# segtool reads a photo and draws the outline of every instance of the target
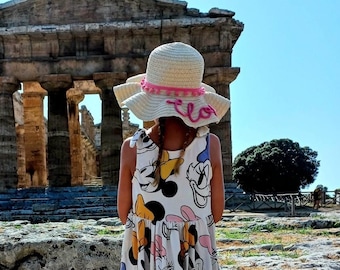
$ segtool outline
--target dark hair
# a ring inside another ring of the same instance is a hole
[[[163,117],[159,119],[158,133],[159,137],[159,148],[158,157],[155,163],[156,169],[155,167],[154,180],[153,185],[157,186],[161,178],[161,172],[162,158],[164,147],[164,140],[166,129],[165,124],[166,120],[167,119]],[[190,137],[190,128],[188,125],[187,130],[179,158],[178,158],[174,168],[174,173],[177,174],[179,173],[179,169],[181,164],[181,158],[183,157],[185,150],[188,145],[188,144]]]

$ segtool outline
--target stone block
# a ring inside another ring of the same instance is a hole
[[[55,210],[58,209],[58,205],[57,204],[45,203],[35,203],[37,204],[33,204],[32,207],[33,212],[50,212]]]

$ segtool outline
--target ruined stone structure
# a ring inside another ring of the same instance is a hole
[[[100,177],[100,163],[99,157],[100,145],[96,143],[95,138],[97,129],[94,124],[94,120],[90,111],[89,112],[84,104],[80,111],[81,115],[81,119],[80,123],[82,138],[82,160],[84,161],[82,164],[82,183],[91,183],[95,179]]]
[[[17,139],[17,154],[18,188],[40,187],[44,187],[48,186],[47,176],[46,155],[47,133],[46,122],[44,118],[42,104],[45,92],[38,84],[30,83],[24,83],[23,87],[26,93],[22,94],[17,90],[13,95],[13,100]],[[70,135],[71,167],[71,186],[92,185],[101,185],[100,170],[100,124],[95,125],[91,112],[83,104],[79,110],[78,105],[83,98],[84,94],[77,88],[71,88],[66,92],[67,100],[69,131]],[[133,134],[137,130],[139,126],[129,121],[129,111],[124,107],[122,123],[123,131],[123,140]],[[44,121],[38,125],[39,121]]]
[[[123,135],[123,139],[125,139],[132,136],[137,130],[139,128],[138,124],[134,124],[130,122],[129,108],[123,108],[122,111],[122,123]]]
[[[30,159],[32,166],[26,166],[25,174],[30,173],[33,183],[44,184],[44,168],[46,167],[49,186],[54,187],[71,186],[74,180],[77,184],[83,173],[78,161],[82,154],[74,146],[79,144],[80,131],[77,109],[83,94],[88,94],[100,90],[102,106],[100,173],[104,186],[116,185],[118,180],[120,146],[122,142],[122,132],[121,111],[116,101],[112,90],[113,86],[122,83],[129,77],[145,71],[146,63],[149,54],[155,47],[166,42],[181,41],[192,45],[202,53],[206,64],[204,82],[210,84],[221,94],[229,98],[230,94],[229,84],[238,76],[239,68],[231,67],[232,49],[243,29],[243,24],[233,19],[234,13],[226,10],[212,9],[206,14],[202,14],[196,9],[188,9],[185,1],[165,0],[110,0],[87,1],[83,0],[68,1],[64,0],[23,0],[13,1],[0,5],[0,161],[0,190],[16,188],[23,173],[18,170],[17,161],[18,142],[23,138],[16,136],[16,130],[25,137],[27,132],[42,143],[25,146],[25,150],[35,154]],[[211,130],[221,138],[225,182],[231,182],[231,132],[229,112],[218,125],[212,125]],[[20,82],[24,85],[24,108],[32,114],[25,116],[25,133],[21,131],[20,126],[15,127],[13,104],[13,93],[19,89]],[[41,101],[44,95],[48,96],[47,142],[44,142],[44,125]],[[71,89],[76,89],[76,98],[71,98],[66,94]],[[78,176],[72,180],[72,174]],[[71,126],[73,133],[68,132]]]
[[[20,94],[18,91],[14,93],[13,100],[17,139],[17,158],[18,188],[39,187],[44,187],[48,186],[47,163],[46,151],[47,143],[47,132],[46,121],[43,114],[43,99],[46,95],[45,90],[41,88],[39,84],[35,83],[23,83],[24,93]],[[79,98],[79,92],[72,88],[67,91],[68,105],[68,118],[70,138],[71,154],[71,175],[72,179],[71,186],[83,185],[86,180],[91,181],[93,177],[97,177],[98,171],[96,160],[99,153],[94,144],[89,138],[86,132],[94,132],[92,115],[91,121],[83,122],[80,127],[78,108],[73,102]],[[84,110],[90,115],[85,106]]]

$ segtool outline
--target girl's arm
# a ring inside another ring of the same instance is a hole
[[[223,173],[223,167],[222,162],[221,147],[219,138],[215,134],[210,134],[210,157],[212,166],[213,174],[211,181],[211,204],[212,212],[214,219],[215,224],[220,220],[221,220],[224,208],[225,198],[224,184]]]
[[[117,201],[117,205],[118,215],[123,224],[125,224],[127,219],[128,214],[132,207],[132,179],[136,164],[136,149],[130,147],[130,139],[128,139],[123,142],[121,149],[120,158],[120,168],[118,188]]]

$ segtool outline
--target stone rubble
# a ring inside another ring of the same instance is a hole
[[[53,270],[78,269],[84,270],[107,269],[119,269],[119,263],[122,239],[124,228],[118,218],[104,218],[97,220],[92,219],[86,220],[69,220],[65,222],[52,222],[32,224],[28,221],[22,220],[5,222],[0,222],[0,270],[16,269],[21,270],[32,270],[49,269]],[[306,238],[308,241],[294,243],[286,246],[278,244],[265,244],[254,246],[249,240],[244,240],[244,245],[237,244],[233,245],[232,240],[219,238],[218,242],[220,259],[223,263],[223,257],[226,253],[234,263],[229,265],[222,265],[221,269],[268,269],[272,270],[291,269],[340,269],[340,237],[331,237],[332,235],[340,236],[340,211],[325,212],[317,212],[304,217],[283,217],[263,215],[251,216],[237,214],[224,216],[223,220],[217,224],[217,231],[241,224],[249,229],[255,226],[270,233],[270,228],[308,228],[327,229],[329,234],[321,235],[317,238]],[[294,258],[274,255],[272,256],[265,252],[257,256],[242,256],[243,252],[248,249],[265,250],[269,251],[282,250],[298,251],[300,255]]]

